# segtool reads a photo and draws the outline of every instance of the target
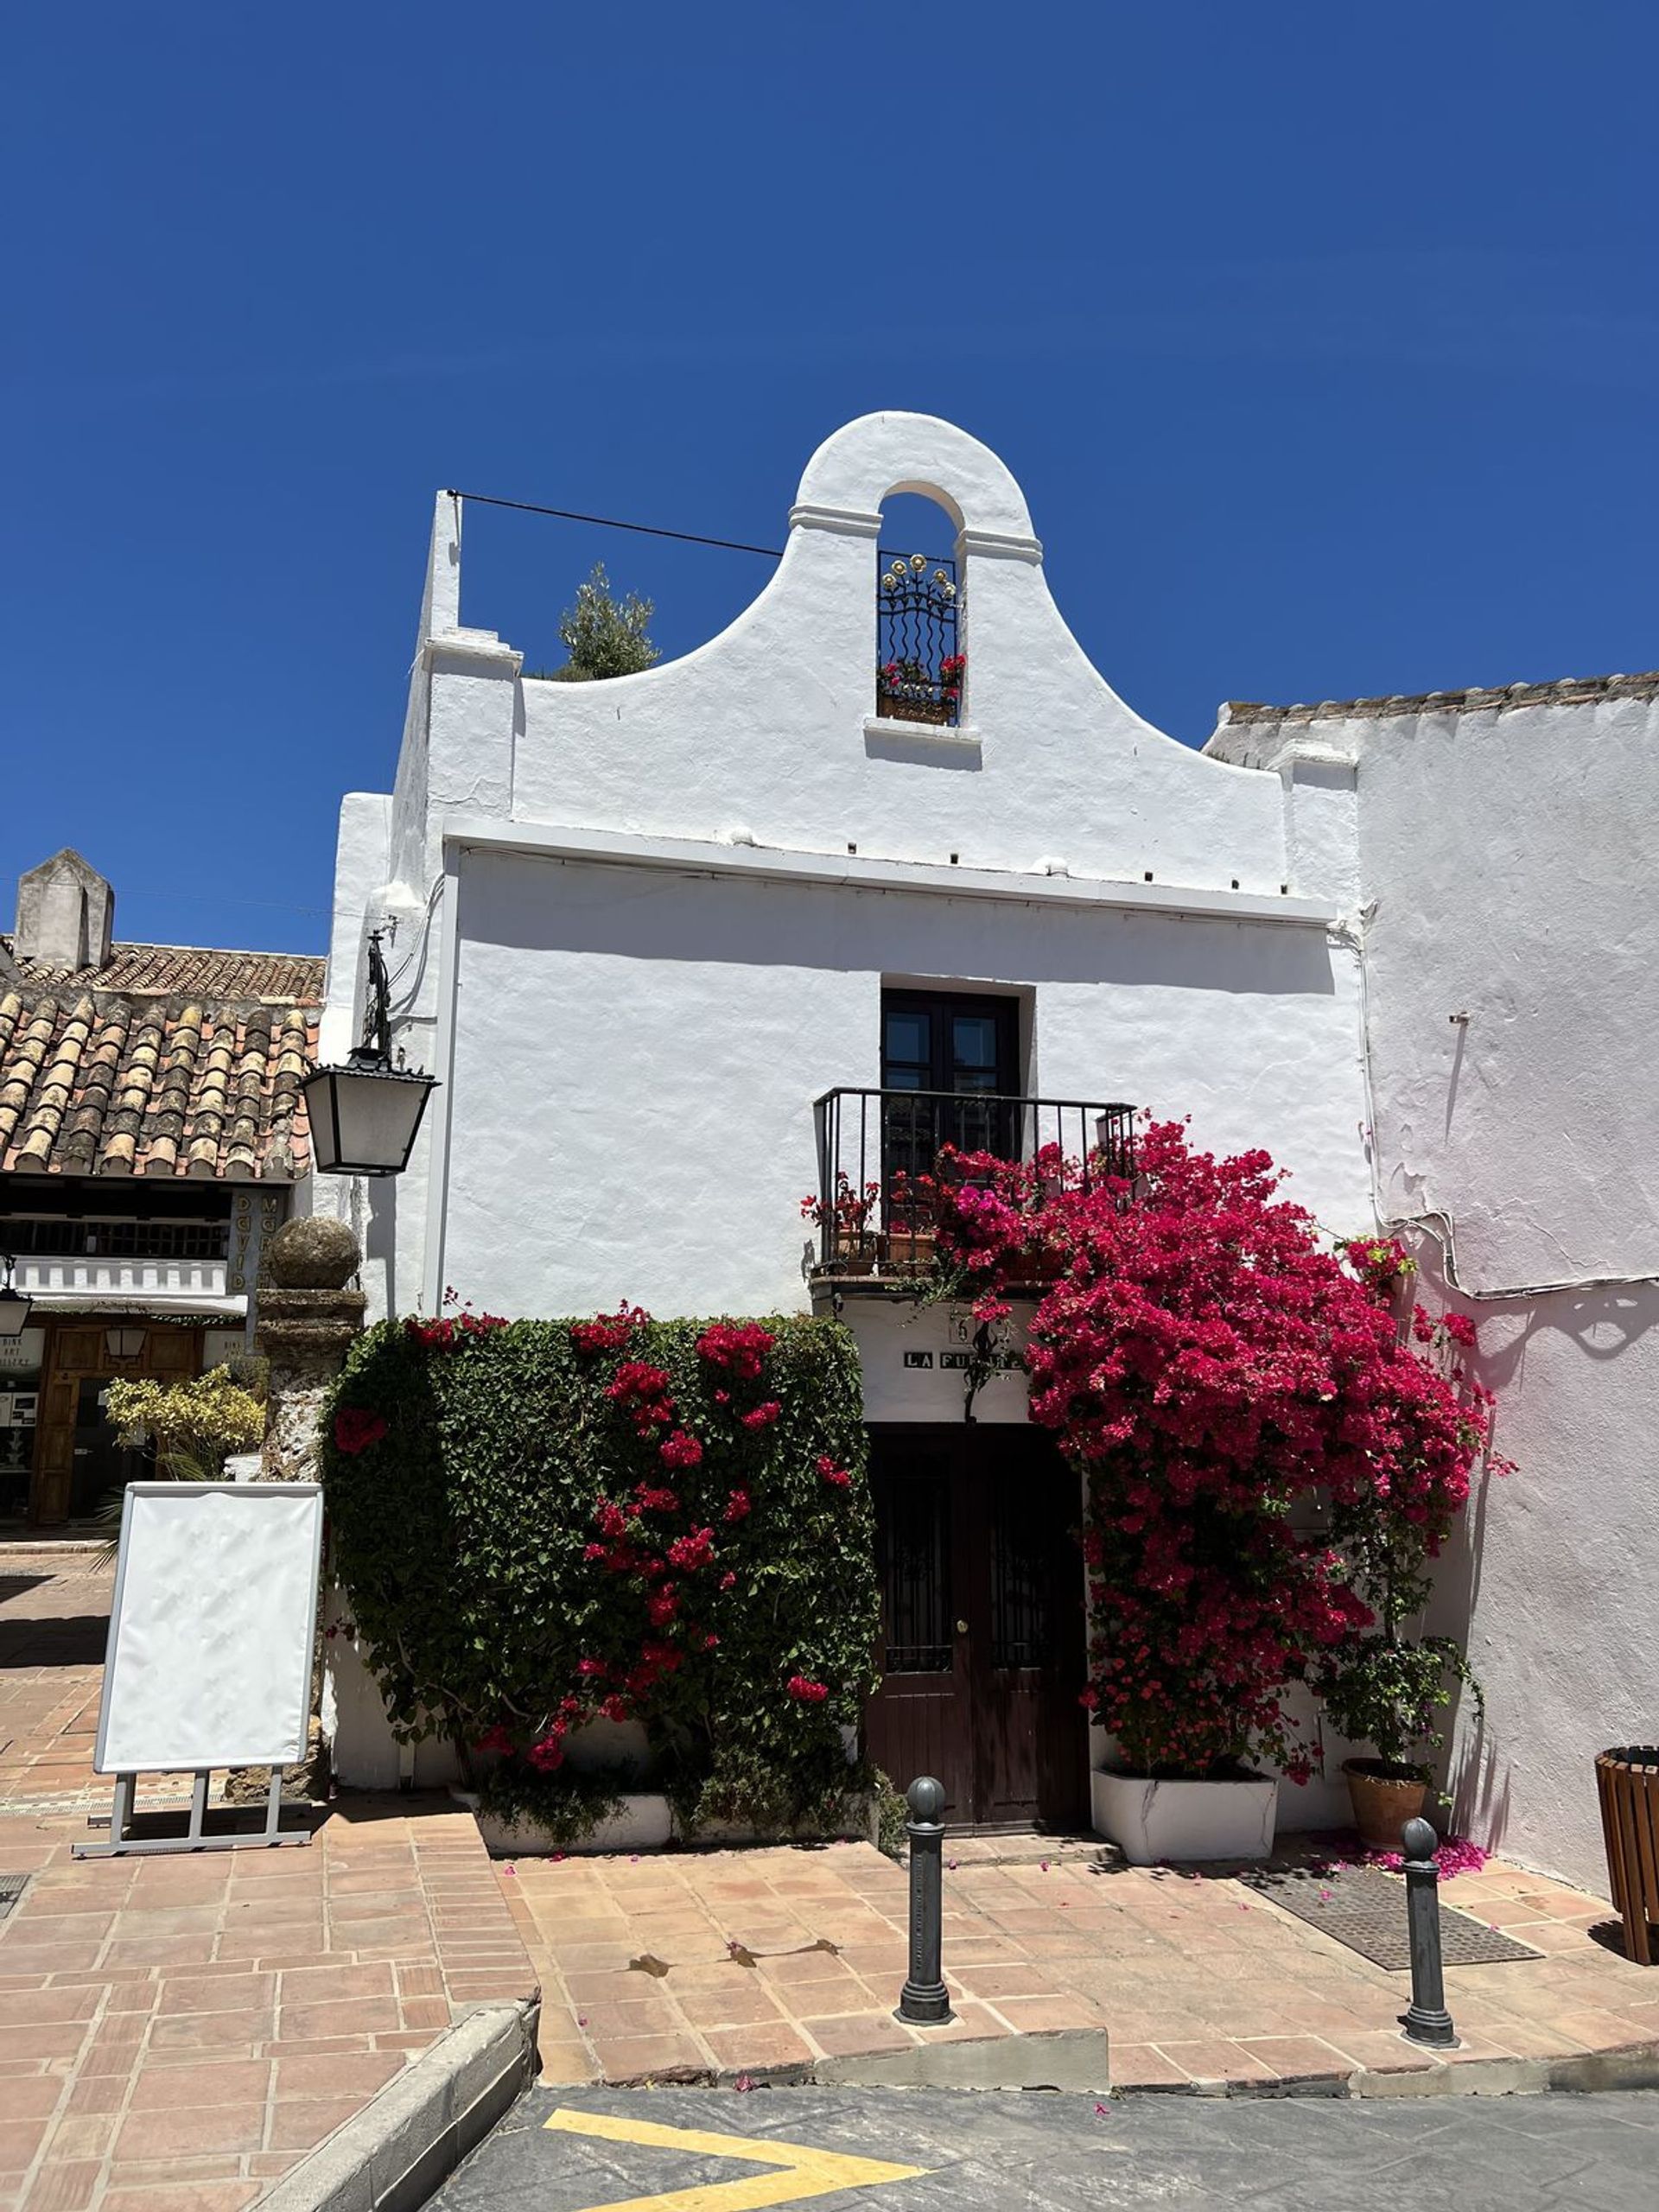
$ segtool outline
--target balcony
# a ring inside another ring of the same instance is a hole
[[[922,1179],[937,1176],[941,1152],[985,1153],[1008,1161],[1028,1160],[1050,1145],[1075,1164],[1084,1189],[1100,1175],[1127,1176],[1133,1173],[1133,1105],[1121,1102],[1089,1102],[973,1092],[838,1087],[814,1101],[818,1173],[817,1277],[883,1290],[910,1285],[932,1271],[937,1227],[931,1193]]]
[[[17,1261],[16,1287],[45,1307],[94,1306],[154,1308],[176,1307],[180,1312],[238,1314],[245,1309],[245,1300],[227,1294],[228,1262],[223,1258],[62,1255],[29,1256]]]

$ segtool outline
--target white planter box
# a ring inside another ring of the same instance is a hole
[[[471,1810],[487,1851],[494,1857],[547,1856],[560,1852],[573,1855],[661,1849],[677,1836],[677,1827],[666,1796],[656,1794],[624,1794],[621,1812],[575,1842],[559,1845],[539,1823],[511,1820],[481,1810],[477,1792],[452,1788],[451,1796]],[[702,1846],[746,1845],[788,1840],[740,1824],[709,1822],[700,1827],[691,1841]],[[849,1840],[875,1841],[876,1810],[873,1801],[849,1796],[836,1835]],[[822,1840],[816,1830],[810,1840]]]
[[[1273,1777],[1225,1781],[1155,1781],[1096,1769],[1090,1776],[1092,1825],[1096,1833],[1119,1846],[1130,1865],[1264,1859],[1272,1853],[1276,1819],[1277,1783]]]
[[[658,1794],[623,1795],[620,1812],[573,1843],[560,1845],[539,1824],[502,1818],[480,1809],[475,1793],[455,1790],[451,1794],[472,1811],[487,1851],[496,1857],[548,1856],[558,1851],[573,1854],[657,1849],[669,1843],[673,1827],[668,1798]]]

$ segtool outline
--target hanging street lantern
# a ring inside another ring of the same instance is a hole
[[[0,1263],[3,1266],[4,1281],[0,1286],[0,1340],[18,1338],[29,1323],[32,1302],[30,1299],[14,1287],[15,1259],[6,1255]]]
[[[315,1166],[321,1173],[376,1176],[397,1175],[406,1166],[435,1077],[392,1064],[390,1039],[389,981],[378,930],[369,937],[369,977],[363,1042],[351,1052],[345,1065],[317,1069],[302,1085],[308,1113]]]

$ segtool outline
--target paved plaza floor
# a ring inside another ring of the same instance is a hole
[[[111,1579],[89,1554],[0,1554],[0,1872],[29,1876],[21,1903],[0,1922],[0,2207],[37,2212],[236,2212],[361,2107],[472,2004],[532,1997],[534,1976],[471,1818],[447,1800],[344,1800],[327,1813],[308,1847],[75,1862],[69,1847],[109,1805],[109,1784],[90,1770]],[[140,1805],[178,1797],[164,1777],[141,1792]]]
[[[1606,1903],[1499,1861],[1446,1884],[1446,1902],[1520,1938],[1543,1955],[1531,1961],[1447,1969],[1446,1990],[1462,2044],[1446,2061],[1403,2044],[1397,2026],[1410,1986],[1227,1875],[1125,1867],[1108,1846],[1023,1838],[947,1841],[943,1954],[957,2019],[949,2029],[910,2029],[892,2018],[906,1967],[906,1874],[866,1844],[505,1862],[498,1870],[542,1985],[543,2080],[569,2082],[732,2079],[736,2074],[832,2076],[837,2062],[891,2059],[948,2044],[1054,2037],[1058,2083],[1092,2087],[1074,2070],[1080,2037],[1109,2037],[1113,2087],[1264,2086],[1375,2073],[1433,2075],[1484,2062],[1565,2057],[1596,2051],[1659,2050],[1659,1972],[1625,1961]],[[1030,2058],[989,2051],[982,2071],[955,2077],[992,2088],[1033,2081]]]
[[[0,2212],[238,2212],[364,2107],[474,2005],[541,2002],[542,2080],[582,2096],[607,2084],[864,2080],[867,2069],[955,2065],[965,2082],[1264,2094],[1505,2087],[1527,2065],[1620,2054],[1624,2080],[1659,2064],[1659,1973],[1624,1961],[1604,1902],[1497,1862],[1450,1885],[1449,1901],[1521,1936],[1543,1955],[1516,1964],[1450,1969],[1446,1988],[1465,2044],[1448,2062],[1411,2050],[1396,2032],[1408,1986],[1224,1875],[1125,1869],[1097,1842],[973,1838],[947,1844],[944,1960],[958,2017],[944,2031],[912,2031],[891,2018],[906,1968],[906,1872],[864,1845],[491,1862],[469,1815],[448,1798],[343,1798],[316,1810],[314,1841],[303,1849],[77,1862],[69,1847],[107,1808],[109,1785],[90,1770],[111,1577],[87,1552],[0,1553],[0,1873],[29,1877],[20,1902],[0,1920]],[[139,1801],[181,1802],[179,1778],[157,1777]],[[1094,2120],[1093,2105],[1048,2099],[1043,2107]]]

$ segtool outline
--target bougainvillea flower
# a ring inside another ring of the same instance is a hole
[[[388,1423],[385,1417],[372,1409],[360,1407],[343,1406],[336,1413],[334,1433],[335,1446],[342,1452],[354,1456],[381,1440],[388,1432]]]

